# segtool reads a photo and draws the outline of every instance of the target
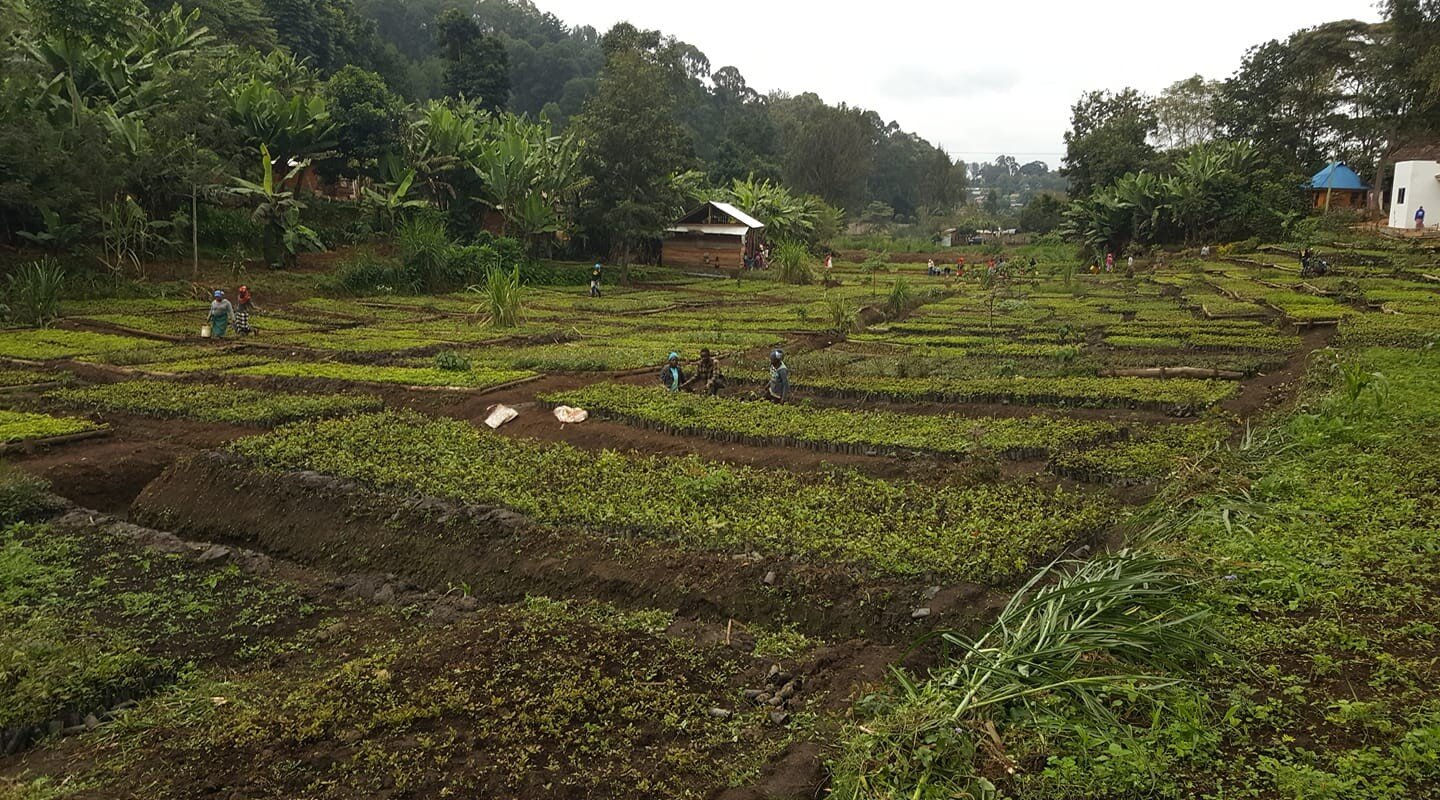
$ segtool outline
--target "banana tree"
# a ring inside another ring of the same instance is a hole
[[[515,235],[534,247],[565,229],[568,223],[567,210],[588,180],[580,171],[578,140],[572,135],[551,136],[546,124],[531,123],[512,115],[505,115],[492,124],[488,137],[474,157],[472,168],[480,184],[478,198],[502,215],[505,235]]]
[[[322,249],[323,245],[314,231],[300,224],[300,211],[306,207],[295,195],[293,191],[281,190],[274,179],[273,164],[268,145],[261,144],[261,182],[255,183],[237,177],[233,179],[235,194],[255,201],[256,205],[252,218],[263,225],[263,250],[266,263],[273,267],[293,267],[300,251]],[[292,181],[308,166],[308,162],[300,162],[280,181],[281,185]]]
[[[264,144],[274,155],[277,162],[285,164],[322,153],[334,146],[334,128],[325,99],[317,94],[309,96],[299,93],[288,96],[279,90],[257,79],[252,79],[232,92],[230,114],[232,121],[255,144]],[[285,182],[293,179],[298,173],[285,176]]]
[[[365,186],[362,190],[361,202],[374,221],[375,230],[386,233],[392,232],[407,212],[428,207],[429,203],[411,194],[416,176],[415,169],[409,169],[399,176],[397,181],[387,181]]]

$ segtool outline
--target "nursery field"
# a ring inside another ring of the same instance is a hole
[[[895,797],[856,776],[905,772],[917,740],[887,736],[934,711],[924,675],[957,657],[939,642],[986,630],[1014,593],[1047,564],[1123,548],[1214,492],[1278,497],[1253,458],[1316,446],[1314,429],[1280,449],[1267,433],[1346,413],[1356,437],[1401,398],[1436,403],[1383,375],[1423,375],[1440,334],[1440,284],[1407,269],[1358,268],[1302,281],[1294,258],[1254,254],[1115,274],[1071,274],[1052,263],[998,279],[931,277],[917,264],[870,272],[842,262],[827,285],[783,285],[765,273],[724,280],[651,269],[644,282],[589,298],[584,286],[526,287],[514,325],[496,325],[473,295],[335,297],[316,292],[266,297],[263,274],[249,278],[260,304],[251,337],[201,340],[205,301],[164,297],[66,303],[50,328],[0,330],[0,760],[0,798],[225,797],[810,798],[829,784],[842,797]],[[1292,553],[1283,526],[1245,505],[1166,545],[1234,583],[1201,582],[1232,645],[1189,664],[1205,694],[1170,694],[1142,712],[1154,721],[1099,767],[1076,728],[958,720],[923,734],[944,760],[962,728],[990,741],[939,797],[1003,797],[1236,796],[1291,797],[1302,768],[1342,778],[1362,750],[1399,764],[1426,744],[1408,736],[1436,706],[1414,637],[1374,635],[1373,648],[1392,655],[1413,707],[1386,704],[1353,724],[1278,706],[1290,685],[1325,707],[1349,674],[1374,688],[1378,672],[1292,661],[1322,612],[1308,593],[1322,566],[1362,557],[1329,540]],[[689,376],[703,347],[721,359],[719,396],[661,387],[660,366],[675,351]],[[1440,584],[1417,556],[1440,547],[1417,532],[1376,551],[1404,553],[1416,605]],[[1328,586],[1323,614],[1354,607],[1379,615],[1385,587]],[[774,348],[788,367],[792,394],[784,405],[762,399]],[[1180,705],[1198,721],[1182,746],[1159,732]],[[1426,767],[1405,760],[1389,786],[1404,794]],[[1218,673],[1238,659],[1258,675],[1240,690]],[[1124,795],[1085,782],[1095,769],[1137,788]],[[559,422],[561,405],[588,411],[585,422]],[[484,422],[501,405],[516,415],[494,430]],[[1383,685],[1352,701],[1379,703]]]

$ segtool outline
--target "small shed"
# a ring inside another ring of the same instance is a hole
[[[747,259],[754,256],[763,242],[764,224],[730,204],[716,201],[709,201],[680,218],[675,224],[669,227],[662,246],[661,263],[667,266],[724,270],[738,270],[744,267]]]
[[[1332,162],[1313,176],[1309,189],[1312,201],[1312,207],[1318,209],[1340,208],[1349,209],[1365,209],[1370,188],[1357,173],[1343,162]]]

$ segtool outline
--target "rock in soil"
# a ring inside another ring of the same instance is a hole
[[[791,717],[790,712],[781,710],[771,711],[769,715],[771,722],[776,725],[783,725],[787,723]]]
[[[709,709],[709,715],[714,718],[721,720],[729,719],[732,716],[733,712],[727,709],[717,707]]]
[[[918,608],[912,611],[911,618],[914,619],[920,619],[929,617],[931,613],[931,609],[927,607]]]

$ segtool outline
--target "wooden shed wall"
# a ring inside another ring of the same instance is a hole
[[[662,262],[665,266],[698,268],[739,269],[743,267],[744,237],[739,235],[682,233],[669,235],[663,242]]]

